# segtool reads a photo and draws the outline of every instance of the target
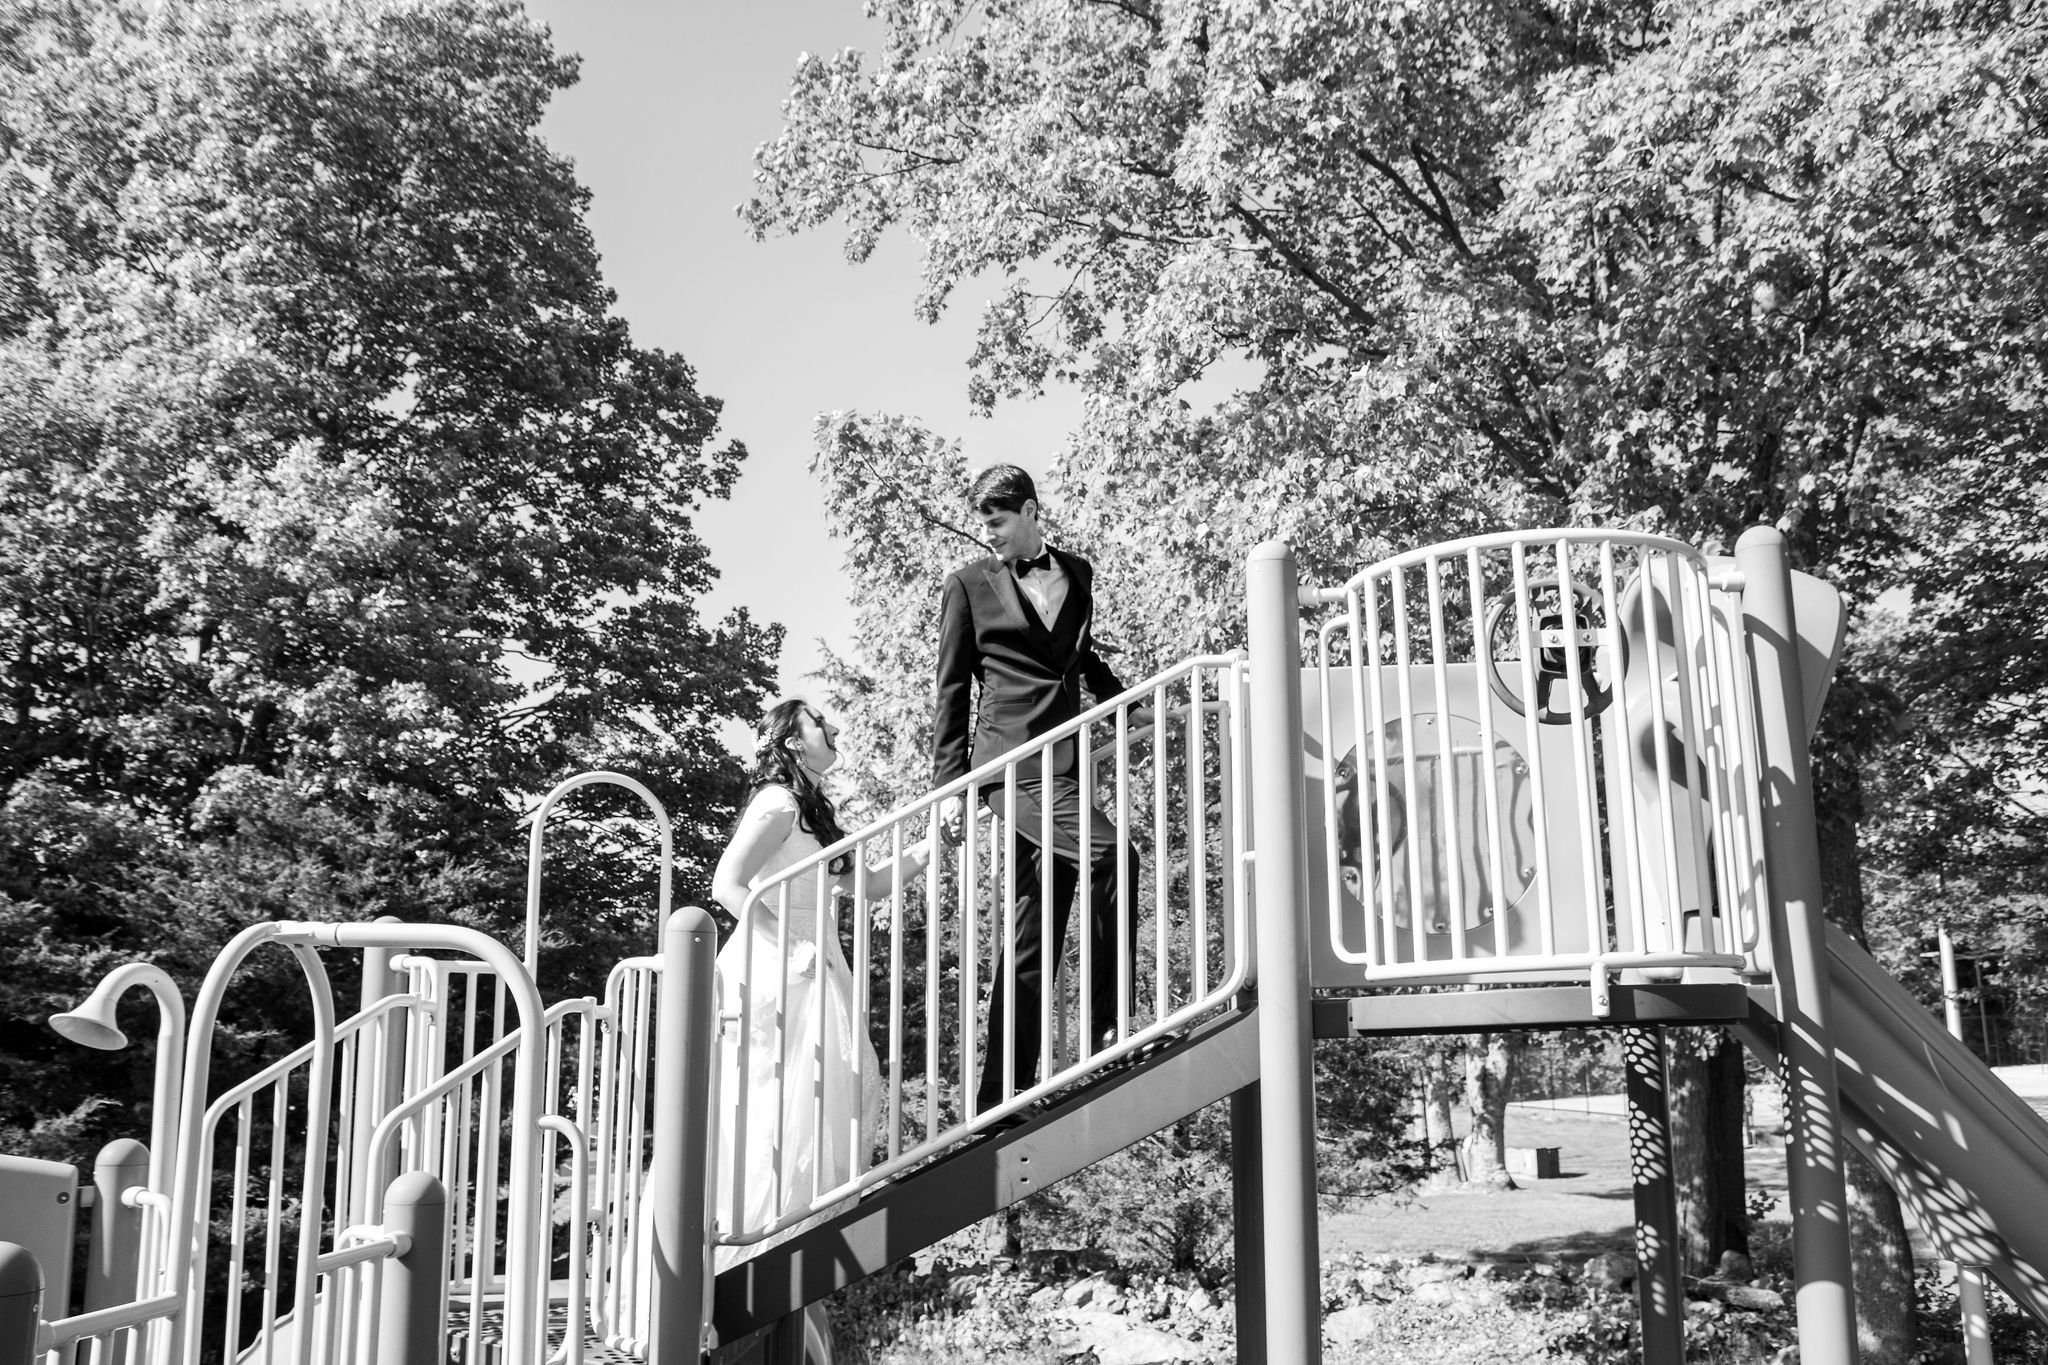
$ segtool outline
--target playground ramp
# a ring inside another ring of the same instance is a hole
[[[1916,1222],[1945,1259],[1983,1267],[2014,1300],[2039,1319],[2048,1320],[2048,1174],[2048,1123],[1946,1029],[1930,1011],[1842,930],[1828,926],[1830,1015],[1846,1137],[1888,1177]],[[1759,992],[1742,1039],[1763,1058],[1776,1062],[1775,1018],[1765,1004],[1770,992]]]

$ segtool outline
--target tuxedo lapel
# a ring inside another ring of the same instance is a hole
[[[1010,623],[1036,638],[1044,633],[1035,613],[1024,601],[1014,576],[1000,558],[984,563],[982,571],[993,593],[1002,605]]]

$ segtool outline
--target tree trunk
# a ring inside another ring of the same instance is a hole
[[[1681,1253],[1684,1273],[1698,1277],[1716,1272],[1724,1251],[1748,1255],[1747,1191],[1741,1129],[1744,1076],[1741,1046],[1722,1029],[1672,1031],[1667,1061]]]
[[[1504,1189],[1516,1188],[1505,1166],[1505,1111],[1512,1072],[1516,1035],[1509,1033],[1481,1033],[1469,1035],[1466,1056],[1466,1098],[1472,1120],[1465,1147],[1467,1184]]]
[[[1424,1129],[1424,1167],[1430,1174],[1430,1183],[1443,1184],[1459,1183],[1463,1178],[1457,1155],[1457,1141],[1453,1128],[1452,1110],[1461,1084],[1455,1065],[1455,1045],[1446,1039],[1430,1038],[1424,1040],[1421,1069]]]
[[[1917,1331],[1912,1258],[1900,1203],[1885,1179],[1845,1143],[1852,1264],[1852,1286],[1856,1303],[1860,1355],[1864,1365],[1906,1365],[1916,1353]],[[1862,813],[1862,784],[1857,759],[1861,733],[1882,720],[1853,675],[1838,677],[1812,751],[1824,915],[1867,948],[1864,924],[1865,901],[1857,826]]]

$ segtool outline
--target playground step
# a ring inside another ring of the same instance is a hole
[[[1257,1014],[1235,1011],[1195,1028],[1183,1039],[1141,1063],[1051,1104],[1048,1111],[1012,1131],[972,1139],[934,1162],[885,1185],[717,1277],[712,1319],[721,1340],[735,1341],[896,1262],[1258,1080]]]

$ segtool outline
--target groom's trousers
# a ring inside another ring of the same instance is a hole
[[[1056,776],[1045,782],[1019,783],[1015,810],[1006,813],[1001,789],[985,794],[1000,817],[1006,855],[1014,857],[1016,870],[1015,939],[1009,954],[998,953],[989,1004],[989,1020],[976,1099],[977,1114],[1035,1083],[1041,1051],[1047,958],[1055,983],[1081,873],[1083,795],[1074,778]],[[1091,808],[1087,813],[1086,848],[1088,895],[1085,930],[1090,958],[1089,1007],[1084,1049],[1092,1053],[1105,1032],[1113,1035],[1118,1023],[1119,947],[1135,993],[1137,855],[1106,814]],[[1011,1027],[1012,1087],[1005,1088],[1002,1039]],[[1047,935],[1043,900],[1049,856],[1052,921]],[[1126,908],[1119,912],[1119,881],[1128,887]],[[1015,988],[1013,1015],[1009,987],[1013,965]],[[994,924],[1000,937],[1005,922],[999,912]]]

